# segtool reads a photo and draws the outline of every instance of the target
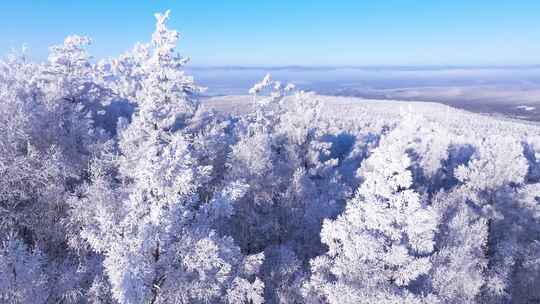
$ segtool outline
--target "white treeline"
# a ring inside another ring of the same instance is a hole
[[[0,62],[0,303],[292,303],[540,303],[540,129],[491,119],[490,129],[458,117],[445,123],[405,110],[396,119],[368,110],[329,116],[318,97],[267,76],[250,90],[253,100],[249,114],[229,115],[208,110],[197,98],[203,90],[182,70],[188,60],[175,51],[179,33],[166,27],[170,12],[155,15],[158,23],[149,43],[140,44],[117,58],[96,61],[87,53],[90,38],[70,35],[63,44],[52,47],[47,62],[34,63],[24,53],[11,55]]]

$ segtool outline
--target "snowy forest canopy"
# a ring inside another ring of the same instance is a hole
[[[421,110],[405,109],[393,116],[382,107],[359,107],[337,113],[329,110],[319,96],[295,90],[294,86],[266,77],[249,91],[254,96],[248,113],[237,115],[215,112],[197,100],[202,89],[182,69],[188,60],[175,52],[179,33],[166,27],[169,12],[157,15],[156,28],[150,43],[139,44],[118,58],[94,61],[86,51],[91,39],[74,35],[52,48],[47,62],[37,64],[22,54],[13,54],[0,63],[0,303],[383,303],[540,303],[540,128],[529,124],[486,117],[446,108],[446,112],[420,114]]]

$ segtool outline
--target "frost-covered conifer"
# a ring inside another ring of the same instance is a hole
[[[381,140],[380,145],[362,165],[360,172],[364,181],[354,196],[347,204],[345,211],[335,220],[326,220],[321,231],[321,239],[328,247],[328,253],[311,260],[312,276],[304,291],[308,302],[319,301],[326,303],[419,303],[426,299],[427,293],[414,293],[414,285],[429,272],[432,266],[428,255],[432,253],[437,222],[436,213],[422,202],[420,195],[410,188],[412,183],[412,175],[408,169],[411,165],[410,160],[403,150],[404,145],[398,129]]]
[[[322,219],[337,214],[349,192],[349,185],[341,183],[341,177],[338,157],[345,157],[338,153],[332,153],[332,136],[325,134],[327,122],[321,119],[321,104],[315,95],[302,92],[289,93],[294,89],[293,85],[283,85],[268,75],[249,91],[254,94],[253,111],[234,125],[236,142],[232,144],[227,163],[227,170],[224,179],[227,184],[246,184],[246,190],[232,206],[230,220],[222,222],[222,231],[229,231],[242,248],[248,252],[264,251],[272,259],[265,262],[262,275],[267,287],[265,292],[270,303],[287,303],[297,301],[301,298],[299,288],[306,272],[302,265],[315,255],[323,251],[319,235]],[[289,284],[275,282],[276,278],[284,278]],[[333,147],[338,152],[340,147]]]
[[[15,303],[19,304],[30,303],[47,303],[50,291],[47,286],[47,276],[45,272],[46,262],[45,257],[40,250],[30,248],[22,241],[17,239],[12,236],[6,235],[6,238],[0,238],[0,302],[5,303]]]
[[[53,47],[48,61],[40,64],[33,63],[25,56],[12,56],[2,63],[0,87],[0,142],[0,172],[3,176],[0,182],[0,225],[3,231],[12,231],[29,249],[38,246],[47,258],[42,271],[48,275],[41,288],[48,289],[48,301],[79,302],[83,291],[87,286],[86,279],[94,273],[94,269],[84,269],[84,254],[69,246],[69,236],[75,234],[71,229],[67,202],[72,192],[86,177],[85,167],[90,154],[98,149],[107,136],[94,122],[93,117],[107,99],[108,92],[94,82],[95,72],[85,49],[88,39],[76,36],[67,38],[62,45]]]
[[[480,216],[475,208],[470,206],[471,202],[467,192],[462,189],[456,189],[450,192],[439,192],[432,200],[433,206],[438,212],[440,216],[439,232],[436,236],[435,253],[432,257],[432,269],[429,275],[432,292],[436,294],[443,303],[475,303],[478,299],[486,279],[484,275],[488,261],[486,253],[488,238],[488,223],[486,219]]]
[[[142,57],[144,61],[135,65],[143,71],[133,102],[138,106],[128,125],[120,129],[118,171],[116,178],[121,180],[121,185],[96,171],[95,180],[90,189],[100,191],[102,195],[92,195],[85,200],[105,208],[99,212],[90,212],[94,219],[86,222],[91,225],[82,234],[95,251],[104,255],[104,271],[110,282],[113,297],[120,303],[149,303],[240,302],[259,301],[262,285],[255,277],[260,261],[243,255],[229,237],[215,235],[212,228],[199,194],[210,179],[211,167],[201,163],[193,155],[195,137],[203,141],[205,137],[185,132],[197,108],[195,97],[196,87],[191,78],[184,75],[182,67],[186,60],[177,56],[174,50],[178,33],[165,28],[168,11],[165,15],[157,14],[157,27],[152,40],[149,56]],[[114,201],[104,205],[106,199]],[[114,200],[121,200],[120,206]]]

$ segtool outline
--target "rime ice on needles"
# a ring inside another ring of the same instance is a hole
[[[437,218],[435,212],[423,203],[418,193],[411,189],[413,179],[410,170],[410,159],[405,153],[401,130],[399,127],[382,139],[379,145],[362,165],[360,173],[364,181],[346,207],[344,213],[335,220],[326,220],[321,231],[321,239],[328,247],[328,253],[311,261],[313,276],[305,288],[305,294],[309,297],[325,299],[330,303],[393,303],[397,300],[420,304],[424,295],[414,295],[408,288],[413,281],[429,272],[431,265],[428,255],[433,251],[433,240],[437,225]]]

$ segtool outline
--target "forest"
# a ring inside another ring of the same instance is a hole
[[[7,55],[0,63],[0,303],[231,303],[314,303],[318,304],[455,303],[540,303],[540,126],[528,122],[486,116],[431,103],[403,104],[396,102],[353,103],[344,98],[327,98],[267,76],[255,83],[241,113],[215,108],[199,98],[205,89],[183,70],[189,59],[177,53],[178,32],[167,27],[168,13],[156,14],[156,27],[149,43],[140,43],[116,58],[93,58],[89,53],[90,38],[73,35],[51,48],[47,61],[33,62],[24,51]]]

